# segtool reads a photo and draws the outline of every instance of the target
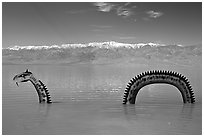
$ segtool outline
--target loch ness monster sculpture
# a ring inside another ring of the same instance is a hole
[[[186,77],[176,72],[171,71],[159,70],[155,70],[151,71],[147,71],[140,74],[131,79],[126,88],[124,93],[123,104],[125,104],[128,102],[131,104],[135,104],[137,95],[141,88],[142,88],[147,85],[158,83],[170,84],[171,85],[175,86],[180,92],[182,96],[183,102],[184,103],[194,103],[195,101],[195,99],[193,91],[189,81]]]
[[[34,86],[37,92],[39,99],[39,103],[42,103],[46,101],[46,99],[48,104],[51,103],[52,103],[50,94],[47,88],[42,82],[43,81],[38,80],[33,76],[32,72],[28,71],[28,68],[26,71],[16,75],[15,76],[13,79],[15,81],[16,81],[17,86],[19,85],[18,83],[26,82],[30,81]]]
[[[152,71],[147,71],[140,74],[131,79],[126,88],[124,93],[123,104],[125,104],[128,102],[131,104],[135,104],[137,95],[140,89],[144,87],[145,86],[152,84],[159,83],[169,84],[174,86],[179,90],[181,94],[183,99],[183,103],[194,103],[195,99],[193,91],[189,81],[186,77],[181,74],[172,71],[158,70],[154,70]],[[47,103],[52,103],[51,98],[51,97],[48,90],[45,85],[41,81],[36,79],[31,72],[27,69],[26,71],[16,75],[13,79],[15,81],[18,87],[18,83],[30,81],[34,86],[38,94],[39,99],[39,103],[42,103],[46,101],[47,98]]]

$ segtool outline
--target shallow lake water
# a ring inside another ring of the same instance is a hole
[[[165,66],[153,65],[130,65],[126,66],[118,65],[101,65],[79,64],[65,66],[45,65],[2,65],[2,134],[9,134],[91,134],[202,134],[202,99],[201,95],[202,87],[202,67]],[[181,95],[175,87],[164,84],[154,84],[142,88],[137,97],[136,104],[132,104],[122,105],[123,94],[127,84],[131,78],[144,71],[154,69],[164,69],[177,71],[185,76],[189,79],[195,93],[196,100],[196,104],[183,104]],[[39,104],[36,91],[31,83],[20,83],[18,88],[12,79],[16,75],[28,69],[32,71],[35,77],[43,82],[49,89],[53,103],[51,104]]]

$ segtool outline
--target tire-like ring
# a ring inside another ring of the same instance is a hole
[[[187,78],[184,76],[176,72],[170,71],[161,71],[155,70],[153,71],[149,71],[142,73],[138,75],[129,82],[126,88],[124,93],[123,104],[125,104],[128,102],[131,104],[135,104],[137,94],[141,88],[147,85],[158,83],[164,83],[169,84],[175,86],[179,90],[181,94],[183,99],[183,103],[194,103],[195,101],[195,99],[193,91],[191,86]]]

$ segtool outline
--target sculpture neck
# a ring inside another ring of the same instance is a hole
[[[30,80],[34,86],[36,86],[38,82],[38,80],[32,75],[30,78]]]
[[[46,94],[45,96],[45,94],[41,88],[41,86],[39,82],[39,80],[38,80],[33,76],[31,76],[29,80],[30,80],[30,81],[34,86],[37,92],[39,99],[39,103],[41,103],[45,101]]]
[[[49,92],[44,84],[39,80],[38,80],[32,75],[30,78],[31,83],[33,84],[37,92],[39,97],[39,101],[40,103],[45,101],[46,99],[44,98],[47,98],[47,103],[52,103],[51,98]]]

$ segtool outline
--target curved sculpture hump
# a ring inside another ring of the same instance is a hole
[[[179,90],[181,94],[183,99],[183,103],[194,103],[195,101],[195,99],[193,91],[191,86],[187,78],[184,76],[176,72],[170,71],[162,71],[155,70],[153,71],[148,71],[140,74],[131,79],[126,88],[124,93],[123,104],[125,104],[128,102],[131,104],[135,104],[136,98],[137,95],[140,89],[145,86],[148,85],[156,83],[164,83],[169,84],[174,86]]]

